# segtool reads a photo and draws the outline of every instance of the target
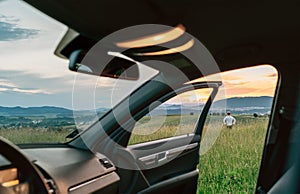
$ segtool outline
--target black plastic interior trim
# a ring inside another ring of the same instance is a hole
[[[170,185],[174,185],[174,186],[180,182],[187,182],[192,178],[198,177],[199,173],[198,170],[194,170],[194,171],[189,172],[185,174],[174,177],[163,181],[155,184],[139,192],[138,193],[138,194],[151,193],[156,193],[157,191],[164,190],[165,187],[169,187]]]

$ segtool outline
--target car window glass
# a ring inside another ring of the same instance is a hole
[[[152,141],[156,140],[175,136],[193,134],[200,115],[204,106],[207,101],[212,89],[207,88],[205,89],[198,89],[182,93],[172,98],[161,104],[139,120],[136,124],[132,132],[130,139],[129,144],[134,144]]]

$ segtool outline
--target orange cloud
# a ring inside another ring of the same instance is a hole
[[[278,75],[277,72],[275,73],[270,73],[266,75],[266,77],[275,78],[277,78]]]
[[[275,92],[278,74],[275,68],[269,65],[262,65],[258,66],[229,71],[220,73],[215,75],[211,75],[206,77],[197,79],[190,82],[207,81],[205,80],[214,81],[212,80],[218,81],[222,80],[224,87],[221,88],[222,92],[226,94],[226,98],[236,97],[257,96],[274,96],[274,92]]]

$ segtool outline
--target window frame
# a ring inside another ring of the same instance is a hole
[[[207,89],[211,88],[212,90],[206,101],[204,106],[195,124],[195,128],[193,134],[191,135],[199,135],[201,136],[206,119],[213,101],[217,94],[220,86],[222,86],[222,82],[220,81],[208,81],[206,82],[196,82],[183,85],[177,89],[170,92],[157,99],[156,101],[163,103],[185,92],[187,92],[200,89]],[[159,106],[160,105],[153,107],[148,106],[144,108],[141,112],[143,116],[135,117],[133,118],[137,121],[138,121],[144,117],[147,114]],[[150,142],[160,141],[166,139],[179,137],[184,135],[175,136],[162,138],[160,139],[134,144],[128,145],[130,139],[133,131],[135,127],[133,127],[129,137],[128,140],[127,146],[133,146]]]

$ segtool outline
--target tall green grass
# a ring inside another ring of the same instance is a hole
[[[23,128],[21,129],[0,129],[0,136],[4,137],[12,142],[16,144],[37,143],[43,143],[41,142],[52,143],[64,142],[66,141],[65,137],[70,133],[70,130],[57,130],[41,129]]]
[[[198,193],[253,193],[255,188],[256,182],[258,175],[259,169],[268,122],[268,117],[253,118],[251,117],[241,116],[237,118],[237,125],[231,129],[223,128],[217,140],[210,150],[205,154],[200,156],[199,170]]]
[[[171,116],[156,116],[150,120],[150,117],[143,117],[136,125],[133,130],[133,134],[131,136],[129,141],[129,145],[145,142],[176,136],[193,133],[195,128],[195,124],[198,118],[198,115],[189,115],[185,116],[177,115],[173,115]]]

